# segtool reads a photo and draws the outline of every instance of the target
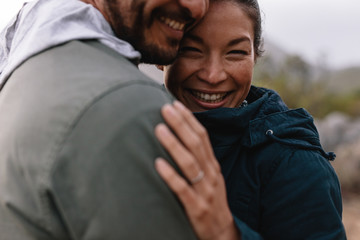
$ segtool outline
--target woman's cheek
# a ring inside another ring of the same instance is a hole
[[[253,70],[254,64],[253,64],[250,62],[247,62],[240,64],[232,69],[232,72],[235,79],[237,79],[238,84],[245,85],[251,84],[253,74]]]

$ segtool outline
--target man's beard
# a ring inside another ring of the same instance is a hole
[[[141,52],[142,56],[140,62],[143,63],[153,64],[164,65],[168,65],[172,63],[174,61],[177,54],[178,41],[172,40],[168,40],[168,45],[172,46],[171,50],[162,48],[154,44],[144,44],[144,40],[142,45],[140,41],[138,45],[134,45],[136,49]]]
[[[132,6],[132,12],[137,14],[133,25],[129,27],[130,26],[125,26],[123,17],[118,10],[117,4],[117,0],[106,0],[108,5],[107,6],[107,10],[109,14],[112,27],[114,32],[117,37],[121,39],[130,43],[136,50],[140,52],[142,56],[140,62],[143,63],[163,65],[167,65],[172,63],[176,57],[178,44],[180,43],[176,40],[172,39],[167,39],[167,46],[159,46],[154,43],[148,43],[145,38],[145,32],[146,28],[151,26],[151,23],[145,23],[143,19],[143,10],[146,2],[143,1],[137,5],[136,5],[138,1],[133,1]]]

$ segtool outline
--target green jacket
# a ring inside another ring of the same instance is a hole
[[[112,50],[95,41],[74,41],[45,51],[29,59],[14,72],[0,93],[0,240],[33,239],[196,239],[180,203],[154,170],[154,159],[160,156],[169,159],[168,155],[156,140],[153,131],[155,125],[161,121],[160,106],[173,100],[162,88],[139,71],[136,66]]]

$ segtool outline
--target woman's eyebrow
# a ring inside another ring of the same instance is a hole
[[[200,37],[196,35],[191,34],[187,34],[184,38],[185,40],[188,39],[198,43],[203,43],[203,39]]]
[[[228,43],[228,46],[233,46],[239,43],[243,42],[247,42],[251,43],[251,40],[247,37],[239,37],[241,38],[237,38],[232,40]]]

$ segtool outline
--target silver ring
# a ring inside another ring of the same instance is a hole
[[[191,184],[193,185],[197,183],[202,180],[204,176],[204,172],[201,170],[200,170],[197,176],[194,178],[190,180]]]

